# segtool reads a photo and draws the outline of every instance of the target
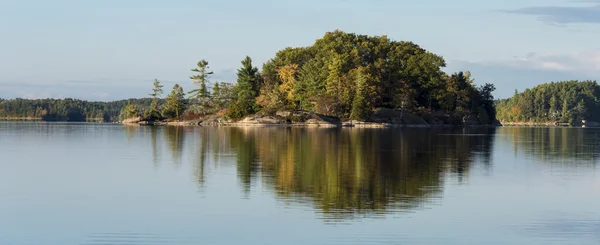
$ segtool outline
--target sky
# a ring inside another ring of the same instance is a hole
[[[147,96],[151,91],[152,81],[157,78],[164,83],[167,91],[177,82],[185,89],[191,89],[190,71],[200,59],[207,59],[213,72],[212,81],[235,81],[235,74],[241,60],[248,54],[259,68],[279,50],[288,47],[310,46],[327,32],[335,30],[371,35],[385,35],[394,40],[411,41],[432,52],[443,56],[447,62],[446,72],[470,71],[477,84],[494,83],[497,89],[494,94],[496,98],[506,98],[518,91],[546,82],[565,80],[600,79],[600,0],[488,0],[403,0],[222,0],[216,1],[194,0],[114,0],[92,1],[70,0],[0,0],[0,98],[62,98],[66,97],[104,101]]]

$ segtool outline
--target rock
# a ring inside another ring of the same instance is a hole
[[[280,110],[282,111],[277,111],[276,114],[276,116],[283,117],[289,117],[293,114],[292,113],[291,111]]]
[[[127,124],[139,124],[142,120],[142,118],[140,117],[134,117],[136,118],[131,118],[125,119],[120,123]]]

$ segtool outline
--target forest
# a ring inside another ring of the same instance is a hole
[[[19,119],[32,119],[48,121],[98,121],[111,122],[118,121],[122,111],[128,104],[136,105],[141,108],[148,107],[151,103],[151,99],[133,99],[108,102],[92,102],[74,99],[37,99],[33,100],[17,98],[18,99],[6,100],[0,99],[0,118]]]
[[[327,33],[309,47],[286,48],[276,53],[275,57],[263,64],[261,70],[254,66],[250,57],[243,59],[237,73],[237,82],[212,82],[209,61],[201,60],[192,71],[192,90],[185,92],[178,83],[167,96],[163,98],[163,86],[159,80],[154,80],[151,98],[108,102],[91,102],[69,99],[26,100],[22,99],[0,101],[0,117],[33,117],[45,120],[64,120],[71,121],[94,120],[115,121],[127,117],[142,116],[158,120],[183,120],[217,113],[231,120],[238,120],[250,115],[273,115],[279,110],[301,110],[340,118],[365,121],[372,120],[373,112],[379,108],[387,108],[425,117],[434,115],[442,118],[449,123],[460,123],[467,119],[482,124],[490,124],[496,122],[493,93],[495,89],[493,84],[476,86],[469,72],[457,72],[449,75],[442,71],[446,64],[442,56],[430,52],[411,42],[390,40],[387,36],[366,36],[337,30]]]
[[[599,122],[600,118],[600,113],[596,113],[600,110],[600,88],[595,81],[561,81],[542,84],[526,90],[521,93],[516,92],[513,97],[507,99],[496,101],[497,118],[503,122],[553,122],[575,124],[579,124],[584,120]]]

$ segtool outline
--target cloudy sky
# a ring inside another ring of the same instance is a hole
[[[336,29],[370,35],[386,35],[395,40],[413,41],[429,51],[442,55],[448,62],[447,72],[470,70],[477,83],[493,82],[497,86],[496,97],[504,98],[519,90],[549,81],[573,79],[600,79],[600,0],[575,1],[563,0],[402,0],[214,0],[127,0],[82,1],[78,0],[0,0],[0,98],[15,98],[71,97],[92,100],[110,100],[144,96],[149,93],[152,80],[157,78],[169,86],[179,82],[185,89],[190,87],[190,70],[199,59],[208,59],[215,74],[213,80],[235,81],[235,70],[246,55],[251,56],[259,67],[279,50],[288,46],[308,46],[327,32]]]

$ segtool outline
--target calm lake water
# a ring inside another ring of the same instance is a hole
[[[600,128],[481,128],[439,129],[346,129],[154,127],[88,124],[0,122],[0,244],[64,245],[153,244],[163,245],[192,244],[443,244],[459,245],[470,244],[600,244],[600,171],[598,167],[600,148]]]

